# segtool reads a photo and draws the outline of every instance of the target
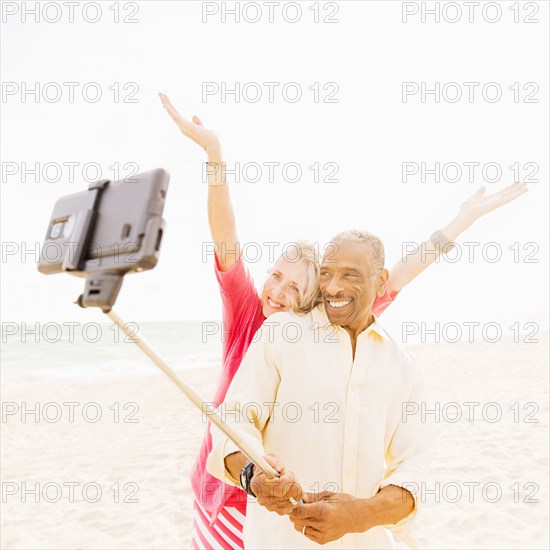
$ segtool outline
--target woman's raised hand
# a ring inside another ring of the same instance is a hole
[[[461,205],[461,213],[467,216],[473,222],[486,214],[516,199],[528,190],[526,183],[521,182],[517,182],[493,194],[485,196],[485,187],[482,187]]]
[[[219,138],[215,132],[204,127],[202,122],[198,116],[194,115],[191,121],[181,116],[171,103],[169,99],[165,94],[158,93],[164,107],[172,119],[180,129],[183,134],[191,139],[199,145],[210,155],[216,155],[221,153],[221,146]]]

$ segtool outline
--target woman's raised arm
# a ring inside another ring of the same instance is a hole
[[[388,285],[388,291],[398,291],[402,289],[435,261],[447,241],[452,242],[478,219],[490,212],[516,199],[528,190],[526,184],[521,182],[517,182],[491,195],[484,196],[485,186],[481,188],[461,205],[459,212],[447,225],[438,232],[438,236],[434,238],[435,243],[430,240],[423,242],[420,246],[397,262],[391,270]]]
[[[198,144],[206,151],[209,164],[207,173],[216,174],[213,179],[217,179],[218,185],[208,185],[208,217],[211,235],[216,247],[216,254],[221,271],[228,271],[240,258],[240,251],[236,227],[236,223],[228,187],[218,176],[224,176],[222,152],[220,141],[216,133],[204,127],[198,116],[193,116],[191,121],[181,116],[173,106],[166,95],[159,93],[163,106],[184,135]]]

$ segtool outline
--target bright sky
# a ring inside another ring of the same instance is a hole
[[[2,276],[1,287],[2,321],[103,321],[100,312],[81,310],[71,303],[83,291],[83,280],[61,274],[47,277],[36,270],[35,259],[56,199],[86,189],[98,166],[100,177],[113,178],[117,166],[121,177],[161,166],[172,174],[164,216],[167,226],[158,266],[153,271],[127,277],[116,307],[127,320],[218,319],[222,312],[211,261],[203,262],[202,245],[210,240],[206,211],[206,185],[200,176],[205,152],[182,135],[163,110],[156,92],[165,92],[184,116],[198,115],[221,136],[228,168],[255,162],[263,167],[262,180],[231,184],[241,240],[259,243],[262,257],[250,266],[259,285],[270,260],[265,242],[276,242],[275,251],[301,237],[323,244],[338,230],[356,227],[370,230],[384,239],[389,267],[401,257],[403,242],[421,242],[453,217],[462,201],[485,184],[491,193],[515,181],[514,165],[523,179],[531,177],[530,191],[515,202],[475,223],[458,242],[477,242],[472,263],[465,247],[461,261],[437,263],[406,289],[387,316],[389,325],[408,320],[546,323],[548,298],[548,19],[549,3],[536,1],[536,15],[509,2],[492,2],[501,8],[475,12],[471,23],[463,1],[461,17],[448,6],[437,24],[431,14],[423,24],[421,10],[435,2],[300,2],[301,15],[288,1],[273,5],[273,22],[269,23],[269,6],[263,1],[241,13],[241,23],[223,10],[236,2],[98,2],[101,8],[76,6],[73,15],[60,2],[23,20],[22,5],[11,2],[2,4],[2,181],[1,186]],[[429,172],[424,183],[419,172],[401,181],[404,162],[430,169],[450,163],[437,183]],[[203,89],[236,88],[247,96],[203,94]],[[439,82],[439,103],[431,95],[421,98],[422,85],[432,89]],[[255,178],[254,163],[240,180]],[[293,183],[294,167],[298,164],[303,178]],[[476,163],[473,180],[469,182],[468,163]],[[268,163],[275,163],[273,182],[269,182]],[[323,181],[313,182],[316,162]],[[462,168],[462,177],[452,182],[456,166]],[[402,83],[412,92],[403,102]],[[40,175],[26,174],[37,162]],[[299,89],[301,100],[290,102]],[[102,98],[91,103],[99,89]],[[500,90],[502,98],[490,102]],[[500,261],[489,261],[500,252]]]

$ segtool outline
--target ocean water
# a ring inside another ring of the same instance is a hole
[[[46,379],[94,379],[110,377],[125,377],[132,374],[146,374],[159,369],[138,347],[129,337],[119,331],[113,323],[92,323],[80,324],[68,323],[3,323],[2,327],[0,355],[1,367],[1,377],[3,381],[40,381]],[[154,322],[132,323],[129,327],[133,334],[144,339],[163,360],[176,372],[219,366],[221,362],[222,346],[222,324],[218,321],[180,321],[176,322]]]
[[[133,374],[148,374],[158,369],[128,336],[120,332],[113,323],[4,323],[1,327],[0,359],[1,363],[0,377],[2,381],[38,381],[50,379],[78,379],[123,378]],[[159,356],[176,372],[220,366],[224,336],[224,326],[219,320],[206,321],[183,321],[141,322],[129,324],[130,330],[148,343]],[[548,322],[544,319],[531,316],[535,321],[516,323],[519,333],[512,332],[513,320],[499,322],[501,337],[494,340],[494,321],[490,321],[491,329],[485,336],[483,328],[490,322],[480,319],[471,345],[489,343],[495,348],[508,341],[518,344],[536,344],[548,333]],[[403,325],[386,314],[383,325],[406,347],[412,347],[445,344],[447,339],[456,337],[456,322],[443,319],[426,324],[426,338],[422,337],[422,331],[418,330],[413,336],[403,336]],[[469,342],[469,332],[464,325],[460,341]],[[441,334],[436,338],[433,334],[434,326],[440,326]],[[449,330],[445,330],[446,323],[452,325]]]

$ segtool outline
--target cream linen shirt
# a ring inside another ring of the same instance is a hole
[[[261,326],[261,336],[251,344],[220,408],[225,422],[231,422],[261,454],[276,453],[287,469],[293,471],[303,490],[310,492],[331,491],[347,493],[359,498],[371,498],[383,487],[391,484],[408,488],[415,497],[415,510],[396,525],[375,527],[363,533],[350,533],[323,546],[328,549],[349,549],[394,548],[394,541],[389,529],[410,544],[415,542],[410,535],[410,527],[418,508],[417,491],[427,481],[429,444],[432,438],[432,427],[421,422],[420,415],[402,417],[403,403],[425,401],[424,388],[421,372],[414,360],[381,326],[377,319],[358,336],[353,360],[350,335],[341,327],[330,324],[323,305],[306,315],[283,312],[274,314]],[[319,548],[318,544],[297,532],[287,516],[281,516],[259,505],[253,497],[249,497],[244,532],[245,549],[282,548]],[[224,468],[224,457],[240,449],[217,428],[212,426],[213,448],[207,460],[207,471],[227,484],[240,485]]]

